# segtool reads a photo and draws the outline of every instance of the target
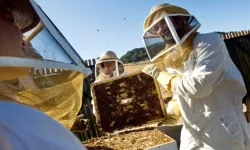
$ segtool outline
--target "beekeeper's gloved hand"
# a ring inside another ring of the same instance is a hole
[[[169,73],[165,71],[160,68],[155,66],[154,64],[152,64],[145,66],[142,70],[142,72],[151,76],[155,79],[165,88],[170,91],[172,91],[172,84],[174,80],[178,77],[178,75]]]
[[[89,122],[91,122],[87,119],[84,119],[84,114],[82,114],[78,116],[77,117],[71,129],[72,132],[83,132],[87,131],[89,127]]]
[[[154,65],[155,64],[151,64],[146,66],[142,69],[142,73],[143,72],[148,75],[153,77],[154,79],[158,79],[156,78],[160,75],[159,74],[162,70]]]

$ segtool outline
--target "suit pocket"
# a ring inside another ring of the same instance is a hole
[[[201,136],[205,144],[211,145],[218,146],[218,147],[226,145],[234,147],[242,148],[245,147],[244,142],[238,139],[234,136],[232,134],[228,128],[226,126],[223,121],[219,118],[218,118],[204,130],[204,134]]]
[[[243,133],[241,125],[239,121],[238,120],[238,116],[236,115],[231,115],[233,116],[229,116],[221,118],[220,119],[221,124],[224,129],[231,137],[233,139],[238,143],[243,144],[245,143],[244,133]]]

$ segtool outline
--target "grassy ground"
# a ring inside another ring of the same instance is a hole
[[[130,63],[124,65],[125,69],[125,72],[129,73],[139,71],[140,70],[145,66],[149,64],[151,64],[151,62],[149,61],[140,61],[142,62]]]

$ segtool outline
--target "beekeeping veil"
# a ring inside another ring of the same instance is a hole
[[[25,36],[25,40],[28,46],[24,49],[24,56],[17,57],[0,55],[0,67],[1,71],[0,86],[0,100],[9,100],[28,105],[46,113],[48,115],[63,124],[66,128],[71,128],[80,109],[82,103],[83,83],[83,79],[91,73],[90,69],[85,67],[81,59],[64,37],[42,10],[33,0],[0,0],[0,5],[11,13],[14,17],[15,24],[22,32]]]
[[[117,58],[116,54],[112,51],[104,51],[98,60],[95,66],[95,73],[96,81],[101,80],[107,79],[113,77],[122,75],[124,72],[124,67],[122,62]],[[111,74],[107,74],[105,73],[106,71],[104,67],[104,63],[108,63],[106,62],[110,62],[110,65],[113,65],[114,69]]]
[[[192,33],[196,32],[200,25],[194,16],[190,15],[188,11],[180,7],[168,4],[161,4],[152,8],[151,12],[146,19],[144,23],[144,30],[143,39],[147,53],[151,61],[156,62],[157,59],[162,57],[165,54],[174,50],[176,50],[184,43],[185,43]]]

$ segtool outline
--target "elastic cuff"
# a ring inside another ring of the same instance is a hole
[[[169,84],[168,85],[168,89],[171,93],[173,90],[172,91],[173,88],[173,84],[174,80],[179,76],[173,76],[170,80]]]

